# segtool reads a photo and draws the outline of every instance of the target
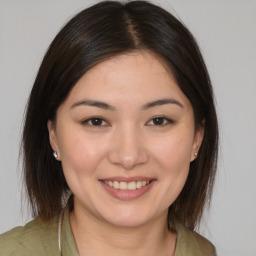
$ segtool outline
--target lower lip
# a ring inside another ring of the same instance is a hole
[[[156,181],[157,180],[153,180],[147,185],[135,190],[124,190],[116,189],[107,185],[102,181],[100,181],[101,184],[106,191],[112,196],[118,199],[123,200],[132,200],[140,197],[149,191]]]

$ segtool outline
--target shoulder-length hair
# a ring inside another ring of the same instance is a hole
[[[205,130],[201,147],[197,159],[191,162],[188,178],[182,191],[174,203],[169,207],[168,224],[178,221],[193,230],[200,221],[205,205],[210,202],[215,177],[218,149],[218,128],[212,88],[208,72],[198,46],[194,38],[187,28],[175,17],[160,7],[145,1],[134,1],[126,3],[122,3],[115,1],[104,1],[84,10],[79,13],[66,24],[57,35],[49,47],[45,55],[36,78],[28,101],[22,140],[22,145],[24,165],[23,169],[26,188],[33,215],[48,220],[60,212],[62,198],[69,190],[63,174],[61,163],[53,158],[47,126],[47,120],[55,120],[57,109],[63,102],[75,84],[87,71],[98,63],[117,55],[136,50],[145,50],[153,53],[162,58],[170,69],[172,74],[180,88],[192,104],[196,129],[203,121]]]

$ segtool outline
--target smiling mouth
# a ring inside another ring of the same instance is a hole
[[[142,177],[136,177],[130,178],[118,177],[114,178],[115,177],[108,179],[109,178],[99,180],[105,190],[106,191],[112,196],[120,200],[132,200],[140,197],[146,193],[151,190],[152,186],[157,182],[157,179],[148,178]]]
[[[129,190],[131,191],[136,190],[148,185],[152,181],[144,181],[146,180],[136,181],[127,182],[123,181],[111,181],[103,180],[102,182],[106,185],[115,189],[122,190]]]

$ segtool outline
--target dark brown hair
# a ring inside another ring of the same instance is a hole
[[[200,220],[206,203],[210,201],[216,169],[218,145],[218,127],[211,83],[207,70],[198,46],[193,36],[183,24],[169,13],[160,7],[145,1],[135,1],[124,3],[113,1],[106,1],[97,4],[80,12],[65,25],[57,35],[51,44],[45,55],[34,83],[28,102],[23,135],[24,174],[27,192],[34,217],[38,215],[42,218],[47,220],[58,214],[61,208],[61,198],[69,190],[63,174],[61,163],[53,158],[47,127],[47,120],[55,120],[56,112],[78,80],[91,68],[100,62],[119,54],[136,50],[146,50],[155,54],[163,59],[170,69],[180,88],[190,101],[193,107],[196,127],[204,122],[205,129],[204,138],[197,159],[190,164],[190,171],[185,185],[181,193],[173,204],[169,207],[168,222],[173,224],[177,220],[193,231]]]

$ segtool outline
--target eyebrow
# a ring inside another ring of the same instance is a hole
[[[117,108],[113,106],[101,101],[89,100],[82,100],[75,103],[71,106],[71,110],[72,109],[78,106],[84,106],[82,105],[96,107],[104,109],[113,111]],[[168,104],[173,104],[178,106],[182,108],[184,108],[184,106],[178,101],[174,99],[170,98],[163,98],[165,99],[160,99],[144,104],[141,108],[141,110],[146,110],[153,107]]]

